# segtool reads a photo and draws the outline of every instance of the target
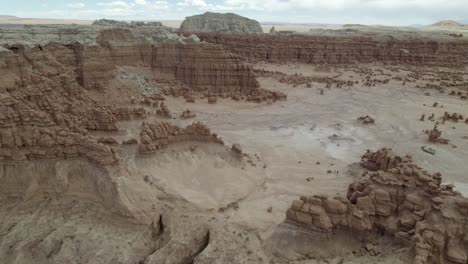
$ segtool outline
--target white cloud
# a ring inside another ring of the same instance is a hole
[[[96,5],[100,6],[116,8],[126,8],[134,10],[134,11],[139,10],[150,10],[165,9],[169,8],[169,3],[165,0],[152,1],[144,0],[134,0],[134,2],[117,1],[107,2],[100,2]]]
[[[85,6],[85,4],[81,3],[71,3],[67,5],[68,7],[77,9],[84,8]]]
[[[91,4],[84,5],[85,0],[69,0],[70,5],[65,4],[62,9],[53,11],[49,8],[43,8],[34,12],[30,11],[18,10],[14,15],[26,17],[45,17],[90,19],[107,18],[134,20],[141,20],[150,19],[154,20],[179,19],[206,11],[221,12],[232,12],[261,21],[304,23],[329,23],[340,24],[349,23],[403,25],[416,24],[429,24],[442,19],[452,19],[467,22],[468,0],[334,0],[99,0]],[[46,3],[51,0],[41,0]]]
[[[333,10],[358,9],[362,9],[364,10],[369,8],[384,9],[413,8],[417,8],[433,10],[453,8],[468,8],[468,0],[453,0],[449,1],[443,0],[224,0],[222,3],[217,5],[207,4],[208,7],[220,8],[229,8],[237,10],[257,10],[270,11],[274,10],[279,11],[284,10],[288,10],[296,12],[305,11],[318,11],[317,9]],[[196,0],[185,0],[183,3],[198,1]]]
[[[213,7],[213,5],[209,5],[203,0],[185,0],[182,2],[177,3],[178,6],[185,7],[191,7],[202,8]]]
[[[154,10],[167,9],[171,6],[170,5],[167,1],[163,0],[154,1],[140,0],[135,0],[135,4],[137,5],[137,8],[141,8],[143,10]]]
[[[100,2],[96,4],[99,6],[116,7],[127,7],[132,6],[128,3],[123,1],[114,1],[112,2]]]

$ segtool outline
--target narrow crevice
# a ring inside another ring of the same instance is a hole
[[[189,264],[193,264],[195,263],[195,259],[207,248],[210,242],[210,231],[208,230],[203,240],[201,245],[200,246],[199,250],[195,253],[190,262],[186,263]]]
[[[154,241],[154,246],[149,254],[145,257],[144,256],[144,260],[139,261],[138,263],[147,263],[149,257],[154,254],[168,243],[170,239],[170,233],[163,221],[163,215],[161,214],[157,223],[156,225],[154,221],[151,225],[151,227],[152,237]]]
[[[17,44],[13,45],[11,45],[5,46],[3,47],[11,51],[15,54],[23,54],[25,49],[23,45]]]
[[[61,249],[63,244],[63,240],[59,240],[61,241],[48,253],[46,257],[49,259],[50,258],[60,252]]]
[[[7,233],[10,233],[13,228],[17,225],[17,223],[13,223],[7,230]]]
[[[77,78],[77,82],[78,82],[80,86],[84,87],[85,83],[84,82],[83,63],[84,65],[83,59],[84,61],[83,52],[83,47],[80,43],[76,42],[77,43],[73,43],[71,47],[72,47],[75,55],[76,60],[76,64]]]
[[[164,232],[165,228],[165,226],[163,222],[163,215],[161,214],[159,218],[159,234],[162,234]]]

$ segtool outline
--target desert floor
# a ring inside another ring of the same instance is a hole
[[[206,100],[199,100],[195,103],[186,103],[183,98],[168,97],[166,102],[175,117],[188,108],[197,115],[194,119],[184,120],[177,118],[174,122],[184,126],[198,120],[204,122],[228,144],[239,143],[252,160],[252,164],[242,168],[212,153],[193,158],[188,156],[171,154],[143,163],[145,168],[151,162],[157,162],[158,173],[153,173],[159,182],[174,193],[207,210],[236,204],[236,209],[225,213],[229,215],[229,221],[262,232],[265,236],[284,220],[285,212],[292,201],[301,195],[322,194],[332,195],[346,193],[347,186],[360,175],[356,164],[367,149],[376,150],[383,147],[391,148],[400,155],[410,154],[421,167],[433,173],[442,172],[445,183],[454,183],[458,191],[468,196],[468,179],[466,175],[466,165],[468,154],[468,124],[462,121],[457,123],[449,121],[439,126],[450,143],[446,145],[429,143],[425,130],[432,129],[435,123],[446,112],[468,115],[468,103],[454,96],[431,89],[416,88],[419,82],[403,85],[401,81],[394,80],[371,87],[362,86],[362,81],[366,75],[358,73],[355,66],[325,69],[309,65],[291,64],[287,65],[259,64],[253,65],[258,69],[281,72],[291,76],[297,73],[306,76],[328,76],[343,80],[361,81],[356,86],[345,88],[325,88],[325,84],[315,83],[309,88],[304,85],[293,86],[279,81],[273,77],[259,77],[261,87],[286,93],[288,100],[269,104],[263,103],[237,102],[227,99],[218,99],[218,104],[208,104]],[[379,65],[363,65],[366,69],[374,72],[372,78],[383,80],[390,77],[405,76],[411,72],[403,69],[397,70]],[[133,121],[122,124],[123,133],[114,136],[118,141],[138,136],[138,126]],[[375,118],[375,124],[363,125],[356,118],[369,115]],[[432,147],[437,152],[433,155],[422,151],[421,146]],[[436,114],[434,122],[427,120],[432,113]],[[426,121],[418,121],[422,113],[426,114]],[[265,212],[269,206],[273,207],[272,214]],[[434,102],[438,102],[438,107],[433,107]]]

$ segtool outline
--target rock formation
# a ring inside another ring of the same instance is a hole
[[[156,151],[170,144],[185,141],[194,141],[211,142],[223,144],[222,140],[218,138],[218,136],[210,131],[211,130],[201,123],[193,123],[185,128],[178,127],[168,122],[158,122],[160,123],[148,124],[144,123],[140,135],[140,142],[139,149],[140,153],[148,153]]]
[[[138,141],[137,140],[132,138],[133,139],[128,139],[123,141],[122,144],[127,145],[131,145],[138,144]]]
[[[231,13],[226,13],[226,14],[206,12],[204,14],[186,17],[180,27],[180,31],[187,32],[216,32],[239,33],[263,33],[262,26],[261,28],[260,23],[254,20]]]
[[[196,91],[207,91],[218,94],[223,93],[228,93],[249,95],[257,91],[259,86],[250,66],[243,64],[239,57],[227,52],[222,47],[215,45],[206,43],[204,44],[191,44],[181,45],[165,44],[154,48],[152,52],[153,56],[153,67],[157,68],[165,72],[173,73],[177,79],[182,80]]]
[[[468,40],[454,39],[448,41],[443,41],[435,39],[399,39],[375,38],[364,36],[341,36],[337,37],[321,36],[311,36],[295,34],[289,36],[269,34],[256,35],[244,34],[201,33],[196,33],[202,41],[221,45],[231,52],[253,61],[282,62],[296,62],[312,64],[347,64],[381,62],[399,64],[417,64],[445,66],[459,66],[468,64]]]
[[[216,104],[217,100],[217,97],[215,96],[209,96],[207,99],[208,103],[211,104]]]
[[[238,155],[242,155],[243,153],[242,149],[240,145],[236,143],[237,144],[233,144],[231,148],[232,151]]]
[[[96,101],[92,93],[105,93],[109,83],[116,78],[117,68],[121,66],[133,66],[146,67],[167,73],[184,82],[195,92],[208,92],[214,95],[221,94],[244,96],[250,98],[261,96],[261,100],[276,97],[276,93],[260,90],[250,66],[244,65],[238,57],[213,44],[194,42],[193,39],[175,35],[170,30],[157,23],[131,23],[107,21],[97,21],[94,26],[31,26],[15,28],[1,28],[0,50],[0,160],[22,160],[83,157],[106,166],[119,160],[109,145],[114,141],[92,137],[88,132],[96,130],[117,131],[117,121],[144,118],[149,114],[142,106],[134,108],[113,104],[112,100]],[[147,105],[160,99],[161,95],[145,97],[141,103]],[[167,107],[161,105],[160,114],[166,117],[171,117]]]
[[[429,131],[428,129],[426,132],[427,133],[429,138],[427,139],[431,142],[435,143],[448,144],[449,140],[444,138],[441,138],[442,134],[442,131],[439,130],[437,125],[438,124],[434,125],[433,129]]]
[[[364,116],[362,116],[358,118],[358,121],[362,122],[364,124],[373,124],[375,123],[375,119],[371,117],[368,115]]]
[[[102,137],[98,139],[98,143],[100,143],[112,145],[118,144],[118,143],[114,138],[110,137]]]
[[[324,232],[331,235],[338,230],[343,230],[354,236],[368,236],[372,233],[377,234],[384,234],[393,238],[397,241],[408,245],[414,254],[414,264],[431,263],[467,263],[468,233],[467,219],[468,207],[468,200],[452,189],[452,185],[441,185],[442,178],[439,173],[431,174],[422,169],[412,162],[410,157],[398,157],[389,149],[382,149],[376,152],[368,152],[362,157],[361,166],[369,170],[368,177],[353,182],[349,187],[346,197],[336,197],[330,199],[323,195],[304,196],[299,200],[293,201],[291,208],[287,212],[287,221],[307,228],[315,232]]]
[[[17,29],[1,28],[2,37],[0,45],[6,49],[0,55],[9,63],[2,65],[10,71],[11,76],[19,79],[24,78],[25,72],[20,72],[20,67],[27,68],[29,62],[28,58],[49,68],[53,74],[68,74],[69,82],[76,79],[76,83],[88,90],[103,90],[115,76],[117,67],[122,66],[141,66],[156,69],[169,74],[188,85],[192,89],[196,91],[209,91],[215,93],[224,93],[249,95],[257,93],[258,85],[250,66],[243,64],[240,58],[218,46],[206,43],[195,42],[189,37],[178,36],[174,34],[167,28],[161,26],[145,23],[141,24],[125,24],[121,22],[114,26],[79,26],[68,28],[57,26],[42,27],[36,26]]]
[[[164,103],[165,102],[161,102],[160,107],[157,111],[157,115],[167,118],[171,118],[172,116],[169,109]]]
[[[442,118],[442,123],[446,123],[444,122],[448,120],[456,123],[464,120],[464,116],[461,114],[459,114],[455,113],[451,114],[447,112],[445,112],[443,117]]]
[[[49,69],[46,64],[36,61],[34,70],[30,70],[21,59],[7,52],[3,58],[0,68],[0,114],[0,160],[26,160],[50,158],[65,158],[84,157],[96,162],[107,165],[115,162],[117,158],[111,149],[97,142],[97,139],[90,136],[86,130],[116,130],[116,119],[113,115],[111,109],[99,105],[84,94],[78,94],[81,88],[72,82],[68,76],[59,74]]]
[[[188,119],[193,118],[197,115],[191,111],[187,109],[188,110],[183,111],[183,112],[180,116],[180,118],[184,119]]]
[[[139,119],[143,119],[147,117],[148,113],[146,109],[141,107],[132,108],[124,107],[118,107],[120,108],[113,109],[113,111],[112,112],[116,119],[120,121],[125,120]]]
[[[74,132],[67,128],[58,126],[54,124],[26,124],[3,125],[5,124],[0,125],[0,136],[1,140],[0,149],[0,160],[16,160],[14,161],[41,159],[67,159],[79,157],[83,157],[103,165],[109,165],[117,161],[118,159],[114,152],[110,148],[98,143],[97,139],[88,136],[82,133]],[[22,116],[28,118],[24,115]]]

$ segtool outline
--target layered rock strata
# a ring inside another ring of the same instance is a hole
[[[369,170],[367,177],[352,183],[349,187],[346,197],[339,197],[329,198],[322,195],[304,196],[299,200],[294,200],[291,207],[287,212],[287,221],[321,233],[333,234],[339,230],[343,230],[351,234],[365,237],[371,234],[385,234],[394,238],[398,241],[408,245],[414,254],[414,263],[467,263],[468,233],[467,217],[468,213],[468,199],[453,190],[453,186],[440,184],[442,180],[440,173],[430,174],[412,162],[410,157],[400,157],[394,154],[388,149],[382,149],[376,152],[368,152],[362,157],[361,166]]]
[[[19,71],[17,67],[27,67],[29,63],[35,63],[40,60],[54,68],[57,74],[67,70],[71,78],[75,79],[78,84],[87,89],[100,90],[104,89],[115,76],[117,66],[138,66],[155,68],[172,75],[196,90],[209,90],[216,93],[223,92],[239,93],[247,95],[256,93],[258,84],[250,67],[243,64],[238,57],[216,45],[198,42],[190,38],[181,37],[171,33],[166,27],[145,25],[139,26],[129,24],[121,27],[96,26],[64,28],[60,27],[56,28],[33,27],[23,28],[4,28],[0,30],[3,35],[0,41],[0,46],[4,47],[1,58],[7,57],[11,64],[21,65],[8,65],[13,75],[17,75],[19,79],[24,79],[23,72]]]
[[[54,69],[54,61],[47,60],[47,55],[43,54],[42,60],[28,54],[21,57],[9,52],[0,53],[0,159],[7,160],[18,160],[52,158],[62,158],[85,157],[98,163],[107,165],[116,161],[116,157],[110,148],[97,143],[96,139],[89,136],[87,130],[116,130],[116,119],[109,107],[99,105],[89,97],[86,93],[69,75],[58,73],[59,69]]]
[[[101,164],[108,165],[118,160],[112,150],[87,133],[92,130],[117,131],[117,121],[144,118],[149,114],[144,108],[112,104],[113,98],[108,98],[104,101],[95,100],[95,95],[105,91],[113,97],[114,92],[108,91],[110,82],[115,81],[118,67],[123,66],[145,67],[167,73],[186,83],[192,92],[205,91],[215,94],[223,94],[250,96],[265,95],[271,97],[270,93],[258,89],[258,84],[250,67],[243,64],[239,58],[216,45],[196,42],[193,38],[180,37],[158,24],[136,23],[115,25],[106,21],[101,21],[95,26],[37,26],[0,28],[0,141],[0,159],[13,160],[84,157]]]
[[[444,40],[417,38],[402,40],[383,37],[377,38],[362,36],[339,36],[341,37],[296,35],[285,36],[268,34],[257,35],[241,34],[206,33],[197,33],[201,40],[222,46],[231,52],[253,61],[284,62],[296,62],[314,64],[346,64],[378,62],[400,64],[408,64],[448,66],[459,66],[468,64],[468,40]]]
[[[80,157],[84,157],[91,161],[96,162],[102,165],[109,165],[115,163],[118,159],[112,149],[103,145],[98,143],[96,139],[80,133],[70,131],[69,129],[51,124],[32,125],[28,124],[23,125],[5,126],[0,126],[0,135],[1,139],[0,150],[0,160],[15,161],[41,159],[67,159]]]

